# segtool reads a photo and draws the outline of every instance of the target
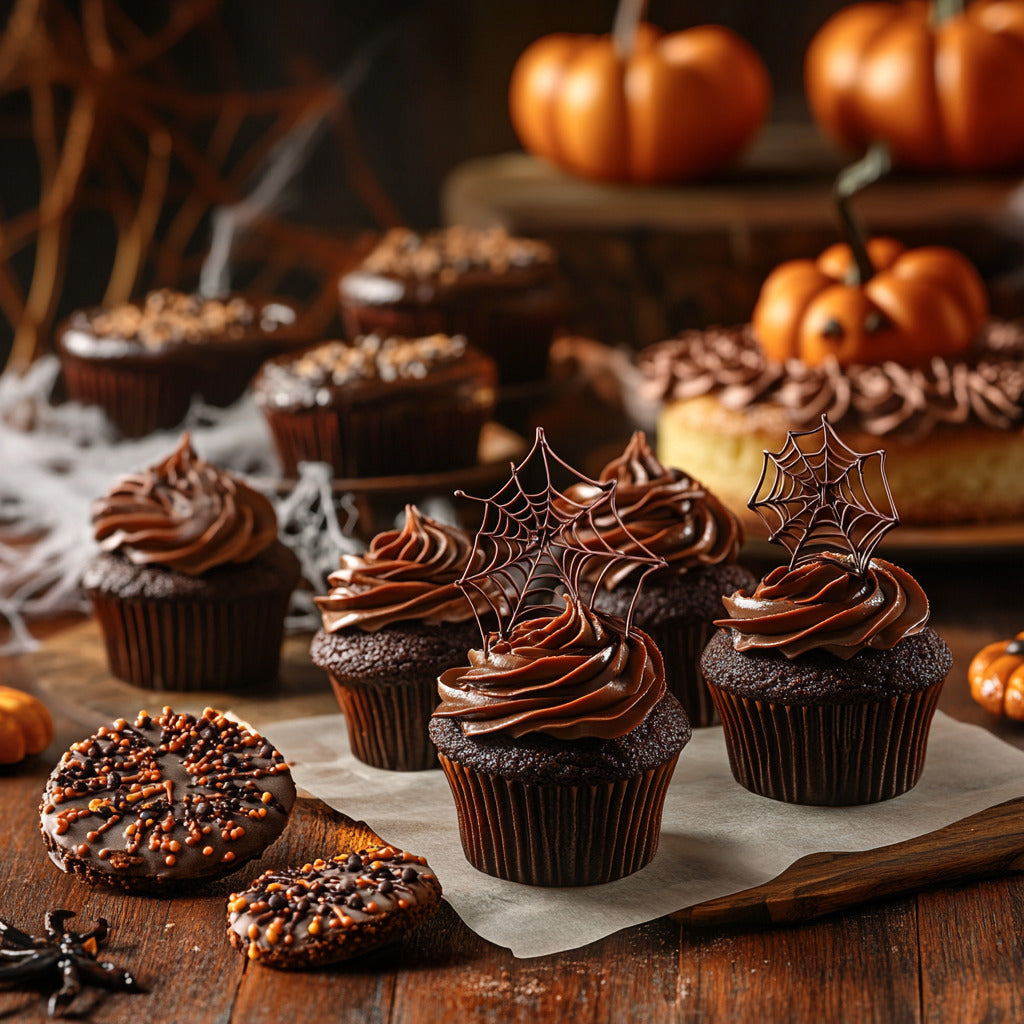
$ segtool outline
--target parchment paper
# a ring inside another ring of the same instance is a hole
[[[912,792],[879,804],[850,808],[798,807],[758,797],[737,784],[730,773],[721,728],[699,729],[682,753],[667,796],[659,850],[653,862],[637,874],[609,884],[578,888],[547,889],[498,880],[477,871],[464,860],[451,793],[441,770],[398,774],[366,767],[351,755],[341,714],[271,724],[262,730],[290,761],[297,785],[353,818],[364,820],[389,842],[426,857],[441,881],[448,901],[471,930],[522,957],[545,955],[582,946],[623,928],[714,897],[729,894],[772,879],[798,858],[813,852],[865,850],[912,838],[1008,799],[1024,795],[1024,754],[978,727],[966,725],[939,713],[934,720],[923,778]]]

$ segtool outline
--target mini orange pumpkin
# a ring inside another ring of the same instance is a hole
[[[986,645],[973,658],[968,669],[968,677],[972,698],[988,711],[1018,721],[1024,721],[1024,630],[1012,640],[1004,640]]]
[[[50,715],[45,706],[34,697],[22,691],[0,685],[0,764],[7,765],[18,763],[28,755],[41,753],[53,740],[53,727]]]
[[[613,37],[561,33],[543,37],[526,48],[513,68],[509,96],[511,121],[524,148],[579,176],[601,180],[643,182],[673,181],[709,174],[731,162],[753,138],[767,114],[771,93],[769,76],[758,54],[742,38],[724,27],[708,25],[668,34],[645,22],[637,27],[631,52],[623,57]]]
[[[752,326],[766,357],[779,362],[793,357],[815,366],[833,355],[841,365],[893,361],[909,367],[924,364],[934,356],[951,357],[964,352],[988,316],[988,304],[984,284],[972,264],[957,251],[937,245],[908,250],[891,238],[875,238],[865,243],[846,202],[864,184],[878,176],[886,159],[875,149],[860,162],[847,169],[837,185],[837,200],[847,242],[831,246],[816,259],[792,260],[779,265],[766,277],[752,315]]]
[[[934,3],[857,3],[841,10],[825,23],[812,40],[805,59],[805,89],[814,117],[825,132],[839,142],[858,151],[877,139],[889,144],[896,164],[928,170],[952,169],[973,170],[1016,166],[1024,161],[1024,2],[1020,0],[981,0],[967,5],[961,0],[938,0]]]

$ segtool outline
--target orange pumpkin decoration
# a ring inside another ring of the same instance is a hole
[[[0,685],[0,764],[7,765],[16,764],[29,755],[41,753],[53,740],[53,727],[50,715],[45,706],[34,697],[22,691]]]
[[[770,80],[761,59],[749,44],[727,28],[712,25],[666,34],[646,22],[638,25],[631,51],[625,57],[612,36],[554,34],[535,41],[522,53],[512,72],[509,99],[512,124],[524,148],[573,174],[597,180],[643,182],[673,181],[707,175],[730,163],[753,138],[766,116],[770,99]]]
[[[1005,640],[986,645],[973,658],[968,669],[968,677],[972,698],[988,711],[1018,721],[1024,721],[1024,630],[1012,640]]]
[[[978,170],[1008,167],[1024,163],[1024,0],[983,0],[965,5],[963,0],[938,0],[934,3],[859,3],[843,9],[826,22],[813,39],[805,58],[805,88],[814,117],[822,129],[838,142],[859,151],[875,140],[887,142],[898,165],[929,170]]]
[[[795,357],[808,365],[818,365],[831,355],[842,365],[893,361],[909,367],[924,364],[934,356],[952,357],[964,352],[988,316],[988,304],[984,284],[971,262],[953,249],[936,246],[908,250],[891,238],[875,238],[865,243],[846,203],[861,186],[884,172],[885,154],[876,149],[841,175],[837,191],[840,215],[848,241],[828,247],[816,260],[793,260],[779,265],[767,276],[752,315],[752,326],[766,357],[779,362]]]

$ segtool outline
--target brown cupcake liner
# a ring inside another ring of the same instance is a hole
[[[814,706],[787,705],[746,699],[711,685],[710,690],[721,717],[732,772],[737,781],[753,792],[777,800],[799,804],[837,806],[872,803],[896,797],[916,786],[924,765],[929,731],[942,686],[942,680],[925,689],[880,701]]]
[[[168,365],[122,368],[106,363],[86,361],[66,356],[62,358],[62,370],[69,398],[85,405],[100,406],[124,437],[143,437],[159,429],[171,428],[182,422],[188,412],[196,383],[193,372],[184,373]]]
[[[89,595],[104,637],[110,670],[117,677],[139,687],[162,691],[241,690],[277,677],[284,622],[290,595],[288,591],[221,601],[198,601],[167,599],[121,598],[94,591]]]
[[[286,477],[296,477],[301,461],[322,461],[331,465],[337,477],[373,477],[439,471],[474,465],[477,461],[480,432],[487,417],[487,410],[446,408],[412,402],[390,403],[382,400],[362,408],[358,406],[342,409],[327,408],[310,410],[264,410]]]
[[[701,654],[717,627],[711,622],[689,622],[677,621],[653,628],[640,624],[642,629],[651,637],[662,654],[665,666],[666,683],[669,690],[682,704],[693,727],[706,727],[719,724],[719,717],[699,663]]]
[[[431,678],[416,682],[397,680],[373,684],[354,685],[338,680],[332,673],[327,672],[338,702],[345,716],[348,736],[353,754],[361,761],[374,767],[395,771],[419,771],[438,767],[437,753],[428,735],[427,727],[431,716],[439,701],[436,683]]]
[[[522,782],[476,772],[438,753],[439,758],[453,792],[463,847],[468,861],[480,871],[512,881],[545,886],[572,886],[605,883],[630,874],[647,865],[657,852],[665,794],[678,757],[637,776],[614,782],[575,786]]]

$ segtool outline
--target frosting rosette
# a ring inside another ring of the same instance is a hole
[[[662,657],[652,641],[640,630],[626,631],[623,621],[593,611],[567,595],[562,612],[547,611],[516,623],[506,639],[492,633],[486,649],[469,651],[469,665],[446,670],[439,678],[438,691],[442,701],[434,715],[457,719],[467,737],[501,732],[516,738],[536,732],[560,739],[609,738],[621,737],[641,724],[666,691]]]
[[[627,555],[644,549],[665,560],[667,566],[654,572],[655,577],[682,574],[692,569],[735,560],[742,542],[742,533],[737,519],[719,499],[681,470],[663,466],[650,448],[642,431],[636,431],[622,454],[605,466],[600,475],[600,482],[616,480],[615,505],[618,516],[603,510],[593,516],[594,527],[605,543],[615,550]],[[597,488],[586,484],[575,484],[565,492],[568,497],[582,505],[592,502],[601,494]],[[627,564],[608,571],[604,577],[605,586],[612,589],[632,573],[633,567]],[[587,544],[587,531],[580,530],[580,539]],[[590,573],[595,576],[601,567],[593,566]]]
[[[713,394],[725,408],[749,414],[758,407],[781,411],[797,426],[813,425],[824,413],[836,427],[862,430],[876,437],[895,435],[917,439],[941,428],[968,424],[998,430],[1012,429],[1024,422],[1024,329],[1019,322],[990,321],[961,359],[934,358],[923,367],[908,368],[894,362],[842,366],[832,357],[817,366],[807,366],[794,358],[782,363],[770,361],[762,351],[750,326],[686,331],[677,338],[650,346],[640,356],[644,395],[653,401],[686,400]]]
[[[191,446],[189,434],[185,432],[173,454],[143,472],[123,476],[106,497],[95,501],[91,510],[95,537],[103,551],[120,553],[136,566],[157,565],[197,577],[218,566],[251,561],[277,540],[277,520],[270,500],[235,477],[198,456]]]
[[[482,615],[489,608],[481,595],[472,602],[454,583],[471,567],[472,541],[462,529],[432,520],[413,505],[407,505],[405,523],[401,529],[382,532],[374,537],[365,555],[342,555],[340,568],[329,576],[329,594],[314,599],[322,614],[323,627],[329,633],[353,626],[372,632],[397,622],[416,621],[430,625],[465,621],[473,617],[475,605]]]
[[[750,594],[742,590],[722,599],[730,618],[715,621],[716,625],[730,629],[736,650],[775,649],[790,659],[812,650],[823,650],[847,660],[864,648],[890,649],[906,637],[922,632],[928,620],[929,604],[921,587],[908,572],[882,559],[871,558],[863,574],[859,574],[851,558],[836,554],[772,570]]]

